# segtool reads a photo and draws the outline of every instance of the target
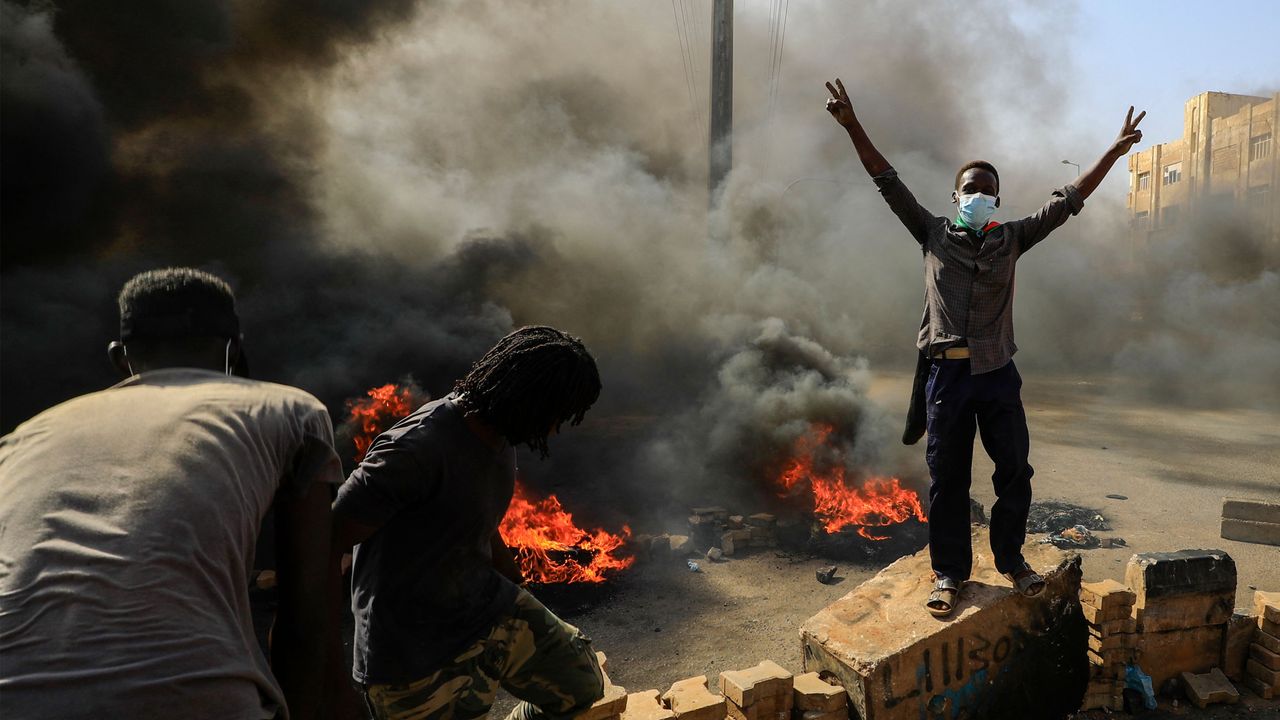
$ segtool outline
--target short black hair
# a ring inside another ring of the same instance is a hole
[[[984,160],[974,160],[966,163],[960,168],[956,175],[955,182],[955,189],[959,189],[961,184],[961,180],[964,173],[971,169],[980,169],[988,171],[992,173],[996,180],[996,188],[998,194],[1000,182],[999,174],[995,167],[990,163]]]
[[[550,433],[564,422],[578,425],[599,395],[602,386],[595,360],[580,339],[549,326],[527,326],[508,334],[486,353],[454,387],[467,411],[478,413],[481,420],[493,426],[513,445],[526,444],[545,458],[549,453],[547,442]]]
[[[126,283],[118,296],[121,340],[139,339],[150,340],[181,340],[201,338],[232,338],[240,336],[239,320],[235,307],[235,297],[229,285],[223,280],[208,272],[186,267],[169,267],[140,273]]]

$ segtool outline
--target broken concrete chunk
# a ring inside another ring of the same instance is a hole
[[[1144,607],[1153,599],[1180,595],[1201,594],[1212,594],[1227,591],[1235,593],[1237,575],[1235,561],[1223,550],[1181,550],[1181,551],[1137,554],[1131,558],[1126,569],[1126,582],[1136,594],[1136,607]]]
[[[832,565],[819,568],[816,571],[816,578],[820,583],[827,584],[831,583],[834,579],[837,571],[837,566]]]
[[[628,698],[625,688],[606,682],[604,690],[604,696],[589,708],[575,716],[573,720],[605,720],[622,714],[626,709]]]
[[[1187,696],[1198,708],[1205,709],[1209,704],[1228,703],[1235,703],[1239,701],[1239,693],[1225,675],[1219,668],[1214,668],[1209,673],[1197,674],[1186,672],[1181,674],[1182,684]]]
[[[686,554],[692,550],[691,537],[684,535],[671,535],[669,538],[670,550],[673,555],[682,555]]]
[[[674,720],[675,716],[674,712],[662,705],[659,699],[659,694],[657,690],[647,690],[627,695],[626,709],[621,716],[621,720]]]
[[[723,559],[725,555],[721,548],[713,547],[707,550],[706,558],[713,561],[719,561]]]
[[[1112,579],[1107,579],[1099,582],[1082,582],[1080,597],[1081,602],[1102,610],[1106,610],[1117,606],[1130,607],[1136,602],[1136,594],[1126,586]]]
[[[746,708],[762,700],[780,696],[790,699],[793,689],[792,674],[771,660],[765,660],[754,667],[746,669],[722,672],[720,676],[720,688],[724,697],[741,708]]]
[[[662,696],[663,703],[672,710],[678,720],[724,720],[726,711],[724,698],[709,691],[707,687],[707,677],[703,675],[678,681]]]
[[[793,682],[793,706],[797,709],[806,713],[810,711],[827,712],[843,710],[847,712],[847,694],[842,687],[825,682],[815,671],[794,676]]]

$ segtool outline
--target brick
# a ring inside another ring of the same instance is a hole
[[[1089,662],[1094,665],[1113,666],[1118,665],[1122,666],[1134,661],[1137,655],[1136,649],[1132,648],[1126,648],[1105,650],[1100,652],[1090,648],[1086,654]]]
[[[768,527],[752,526],[744,529],[746,529],[753,544],[762,543],[775,539],[775,533],[772,527]]]
[[[1131,617],[1126,617],[1121,619],[1108,621],[1095,625],[1090,625],[1091,632],[1097,631],[1103,638],[1113,634],[1133,633],[1137,632],[1137,623],[1135,618]]]
[[[673,711],[677,720],[724,720],[726,711],[724,698],[709,691],[707,687],[707,677],[703,675],[678,681],[662,696],[663,703]]]
[[[691,515],[703,518],[711,518],[719,522],[727,522],[729,515],[728,510],[721,506],[705,506],[690,508]]]
[[[1225,624],[1180,630],[1140,633],[1139,638],[1140,664],[1143,670],[1151,676],[1154,687],[1159,688],[1169,679],[1177,677],[1183,672],[1203,673],[1219,665],[1225,632]]]
[[[740,515],[731,515],[728,519],[728,526],[733,529],[740,529],[744,527],[744,516]]]
[[[1112,579],[1097,582],[1081,584],[1080,602],[1102,610],[1117,606],[1131,607],[1136,601],[1136,594],[1126,586]]]
[[[1280,623],[1280,592],[1268,592],[1259,590],[1254,592],[1253,605],[1253,614],[1269,620],[1274,623]]]
[[[610,683],[607,675],[608,667],[608,659],[606,654],[602,651],[596,651],[595,655],[596,655],[597,662],[603,673],[606,673],[605,678],[606,684]]]
[[[751,526],[764,527],[772,527],[776,525],[777,520],[775,515],[768,513],[757,513],[746,518],[746,523]]]
[[[1181,673],[1182,684],[1187,697],[1199,708],[1204,709],[1211,704],[1225,703],[1233,704],[1239,701],[1240,697],[1239,693],[1220,669],[1214,668],[1209,673],[1197,674],[1186,672]]]
[[[1124,664],[1113,664],[1109,665],[1101,664],[1093,664],[1091,661],[1089,665],[1090,671],[1090,680],[1117,680],[1124,679],[1126,670]]]
[[[1137,647],[1138,642],[1136,634],[1117,634],[1104,638],[1098,636],[1091,633],[1088,640],[1088,647],[1096,653],[1104,653],[1108,651],[1123,649],[1132,649]]]
[[[721,534],[721,547],[725,554],[730,556],[750,546],[750,534],[745,530],[732,530]]]
[[[575,720],[604,720],[621,715],[626,709],[628,698],[625,688],[610,683],[606,683],[603,697],[587,709],[575,716]]]
[[[1280,623],[1268,619],[1264,617],[1258,617],[1258,626],[1263,632],[1273,637],[1280,637]]]
[[[1145,607],[1152,599],[1181,595],[1235,591],[1237,574],[1234,560],[1223,550],[1180,550],[1182,551],[1135,554],[1130,560],[1126,569],[1126,583],[1136,594],[1136,607]]]
[[[731,700],[725,699],[729,717],[735,720],[790,720],[793,709],[793,696],[791,692],[785,691],[779,694],[758,698],[753,704],[744,708],[739,706]]]
[[[1280,690],[1280,670],[1273,670],[1266,667],[1257,661],[1251,658],[1246,662],[1246,673],[1274,690]]]
[[[843,709],[847,709],[847,694],[842,687],[825,682],[815,671],[794,676],[793,682],[793,706],[800,711],[821,711],[825,712]]]
[[[1275,653],[1268,650],[1262,646],[1257,644],[1252,644],[1249,648],[1249,658],[1259,663],[1269,670],[1280,670],[1280,654]]]
[[[1261,632],[1257,630],[1255,617],[1241,613],[1235,613],[1228,621],[1225,631],[1225,637],[1222,661],[1222,668],[1225,675],[1234,682],[1240,681],[1244,675],[1244,666],[1249,654],[1249,647],[1255,636]]]
[[[1280,523],[1280,502],[1238,498],[1223,498],[1222,517],[1241,520],[1275,523]]]
[[[1126,606],[1116,606],[1103,610],[1091,605],[1081,604],[1081,609],[1087,622],[1092,625],[1101,625],[1109,622],[1120,621],[1130,617],[1130,608]]]
[[[1158,632],[1227,623],[1233,613],[1235,590],[1208,592],[1150,598],[1145,606],[1134,610],[1140,632]]]
[[[1220,529],[1220,537],[1237,541],[1257,544],[1280,545],[1280,523],[1222,518]]]
[[[766,659],[754,667],[742,670],[726,671],[720,674],[720,688],[723,696],[741,708],[747,708],[762,699],[785,694],[789,698],[793,691],[793,678],[790,672],[773,662]]]
[[[674,720],[675,716],[674,712],[662,705],[659,699],[659,694],[657,690],[647,690],[627,695],[626,710],[621,715],[621,720]]]
[[[1254,694],[1264,699],[1272,699],[1276,694],[1276,690],[1267,685],[1260,680],[1247,674],[1244,680],[1245,686],[1249,688]]]
[[[1253,642],[1258,644],[1272,652],[1280,653],[1280,637],[1275,636],[1260,629],[1254,631]]]

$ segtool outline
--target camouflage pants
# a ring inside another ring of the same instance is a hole
[[[603,675],[588,638],[576,628],[559,619],[523,588],[517,597],[512,613],[499,621],[488,634],[463,651],[451,664],[424,678],[402,685],[369,685],[365,695],[375,720],[470,720],[487,716],[500,686],[521,701],[507,720],[557,720],[574,716],[603,696]]]

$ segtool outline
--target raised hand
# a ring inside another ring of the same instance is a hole
[[[1120,134],[1114,144],[1114,148],[1122,156],[1127,154],[1134,145],[1142,140],[1142,131],[1136,128],[1145,116],[1145,109],[1135,119],[1134,114],[1134,107],[1130,106]]]
[[[831,96],[826,102],[826,109],[839,124],[846,127],[856,124],[857,120],[854,114],[851,101],[840,79],[836,77],[834,86],[829,82],[824,83]]]

